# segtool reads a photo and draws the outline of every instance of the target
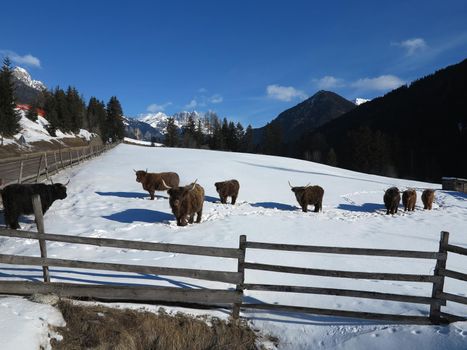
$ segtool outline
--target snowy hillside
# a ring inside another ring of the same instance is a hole
[[[13,138],[4,138],[3,141],[5,145],[14,144],[20,147],[32,147],[31,143],[42,141],[50,142],[55,141],[60,142],[65,138],[69,138],[78,137],[88,141],[97,136],[97,135],[81,128],[79,133],[64,133],[57,129],[56,132],[56,136],[51,136],[47,130],[49,123],[46,119],[38,115],[36,121],[33,121],[27,118],[25,111],[17,110],[21,117],[19,124],[21,129]]]
[[[436,251],[441,230],[449,231],[452,244],[467,247],[467,196],[437,189],[433,211],[424,211],[421,207],[421,188],[440,189],[439,185],[368,175],[289,158],[201,150],[142,147],[122,144],[100,157],[68,170],[54,177],[54,183],[71,178],[66,199],[55,203],[45,216],[45,230],[50,233],[225,247],[238,247],[239,235],[244,234],[252,241],[333,246]],[[465,349],[467,342],[467,321],[444,326],[403,326],[352,319],[263,311],[248,311],[243,313],[257,329],[279,337],[279,349]],[[322,254],[295,253],[249,250],[246,259],[250,262],[341,270],[432,274],[434,261],[376,257],[338,256]],[[75,245],[55,242],[47,244],[49,257],[173,267],[203,268],[236,271],[236,263],[230,259],[217,259],[159,252],[149,252]],[[135,180],[133,169],[147,169],[151,171],[177,171],[183,185],[198,179],[206,193],[202,223],[178,228],[171,212],[166,192],[160,192],[154,201],[148,200],[148,195]],[[52,309],[35,309],[20,298],[8,297],[0,305],[0,335],[9,339],[8,348],[16,350],[27,349],[22,345],[25,338],[29,347],[43,345],[47,332],[47,322],[61,323]],[[254,291],[245,291],[247,301],[409,315],[426,315],[429,308],[423,305],[323,295],[289,294]],[[382,292],[429,296],[433,285],[401,282],[326,278],[246,270],[246,283],[266,283],[351,289],[364,289]],[[87,283],[138,283],[191,288],[206,287],[227,288],[233,285],[178,277],[138,275],[51,268],[51,281]],[[391,186],[398,186],[400,190],[416,186],[418,197],[416,211],[387,216],[382,203],[384,191]],[[318,184],[325,189],[323,213],[301,212],[287,181],[295,185]],[[236,178],[241,183],[239,197],[235,206],[220,204],[213,182]],[[0,245],[3,254],[39,255],[39,249],[36,241],[1,238]],[[0,266],[0,278],[34,280],[41,280],[41,268]],[[467,296],[465,283],[447,278],[445,287],[448,292]],[[465,272],[466,260],[459,256],[449,255],[448,265],[451,269]],[[460,304],[447,302],[447,312],[467,316],[467,309]],[[23,229],[34,229],[32,218],[24,218],[20,223]],[[218,311],[188,310],[193,313],[212,313],[223,318],[228,316]]]

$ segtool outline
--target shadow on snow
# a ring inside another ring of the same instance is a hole
[[[377,211],[385,209],[385,207],[383,204],[371,203],[365,203],[361,205],[343,204],[339,204],[337,208],[340,209],[349,211],[360,212],[366,212],[368,213]]]
[[[145,198],[149,197],[149,193],[129,192],[100,192],[96,191],[95,193],[101,196],[111,196],[123,198]],[[164,196],[155,195],[155,198],[160,199],[168,199],[168,197]]]
[[[298,207],[286,204],[274,202],[259,202],[255,203],[251,203],[250,205],[254,207],[259,207],[267,209],[276,209],[286,211],[294,211],[300,208],[298,208]]]
[[[101,216],[106,219],[123,223],[143,222],[148,223],[160,223],[175,219],[173,216],[174,215],[163,212],[153,210],[143,209],[128,209],[121,212],[112,214],[108,216]]]

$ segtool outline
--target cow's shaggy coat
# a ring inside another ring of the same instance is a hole
[[[19,216],[23,214],[33,214],[33,210],[32,199],[33,195],[38,194],[41,200],[43,214],[45,214],[55,200],[67,198],[66,188],[65,185],[58,183],[50,185],[46,184],[14,184],[6,186],[1,192],[3,201],[5,222],[7,226],[13,229],[17,229],[20,228],[18,221]]]
[[[322,210],[322,204],[324,192],[323,188],[317,185],[313,186],[306,186],[292,187],[291,185],[291,190],[295,195],[298,202],[301,207],[303,212],[307,212],[308,205],[314,205],[314,212],[318,212]]]
[[[189,223],[193,223],[195,214],[197,214],[196,224],[201,221],[204,199],[204,191],[203,187],[193,182],[192,184],[182,187],[171,188],[167,191],[170,197],[169,202],[173,213],[176,218],[178,226],[185,226]]]
[[[397,187],[392,187],[388,189],[387,189],[385,193],[383,198],[385,206],[387,210],[386,214],[393,214],[397,213],[399,204],[401,198],[399,190]]]
[[[221,182],[216,182],[215,184],[216,190],[218,193],[220,197],[221,203],[225,204],[227,201],[227,197],[231,196],[231,203],[234,205],[238,196],[240,185],[238,181],[234,179],[230,180]]]
[[[403,192],[402,197],[402,201],[404,208],[405,211],[414,211],[417,197],[416,191],[413,189],[408,189]]]
[[[422,196],[421,196],[424,207],[424,209],[430,210],[432,209],[432,205],[434,201],[435,196],[434,194],[434,190],[430,189],[427,189],[423,191]]]
[[[150,199],[154,201],[154,195],[155,191],[167,191],[169,187],[179,187],[179,175],[174,172],[150,173],[146,171],[142,170],[135,171],[136,177],[136,181],[142,184],[144,190],[148,191],[150,195]]]

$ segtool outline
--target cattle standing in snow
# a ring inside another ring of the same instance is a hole
[[[11,228],[16,229],[20,228],[18,221],[19,216],[23,214],[33,214],[32,196],[36,194],[40,196],[42,207],[42,212],[45,214],[55,200],[67,198],[66,185],[57,183],[52,185],[42,184],[14,184],[6,186],[1,192],[3,202],[4,210],[5,224]]]
[[[422,201],[425,209],[431,210],[432,208],[432,204],[434,200],[434,190],[430,189],[427,189],[423,191],[422,196]]]
[[[383,198],[385,206],[387,210],[387,215],[389,214],[393,214],[397,213],[399,204],[400,202],[400,193],[398,188],[396,187],[392,187],[388,189],[387,189],[385,193]]]
[[[314,205],[314,212],[319,212],[322,208],[322,202],[324,193],[324,189],[321,187],[316,185],[314,186],[308,186],[294,187],[289,183],[290,188],[291,186],[291,190],[295,195],[297,200],[301,207],[303,212],[307,212],[308,205]]]
[[[234,179],[230,180],[221,182],[216,182],[215,184],[216,190],[218,193],[220,197],[221,203],[225,204],[227,201],[227,197],[231,197],[232,198],[231,203],[234,205],[238,196],[239,188],[240,186],[238,181]]]
[[[177,173],[173,172],[152,173],[142,170],[135,171],[136,177],[136,181],[142,184],[144,190],[148,191],[150,195],[150,199],[154,201],[154,195],[155,191],[165,191],[172,187],[179,187],[179,177]],[[165,186],[168,185],[168,187]]]
[[[404,208],[405,211],[414,211],[416,202],[417,195],[415,190],[413,189],[408,189],[403,192],[402,197],[402,201]]]
[[[173,213],[176,218],[178,226],[186,226],[188,221],[191,225],[194,221],[194,215],[197,214],[196,224],[201,221],[204,199],[204,188],[195,182],[183,187],[177,187],[169,188],[167,191],[170,197],[169,202]],[[168,187],[164,182],[165,187]]]

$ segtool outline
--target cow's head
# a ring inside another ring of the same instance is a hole
[[[67,192],[66,186],[60,183],[56,183],[52,185],[51,185],[54,199],[65,199],[67,196]]]
[[[137,182],[141,183],[146,175],[147,173],[147,168],[146,171],[142,170],[139,170],[137,171],[133,169],[136,175],[136,182]]]
[[[291,188],[291,191],[295,193],[296,195],[304,192],[310,185],[310,184],[305,185],[307,186],[292,186],[289,181],[288,183]]]
[[[196,180],[195,182],[189,185],[182,187],[169,187],[168,191],[166,192],[168,193],[170,197],[169,201],[170,205],[174,211],[178,211],[180,207],[182,202],[187,198],[190,193],[190,192],[194,190],[196,185]],[[164,186],[168,187],[167,185]]]
[[[216,188],[216,190],[218,193],[221,188],[222,188],[223,182],[217,182],[214,184]]]

